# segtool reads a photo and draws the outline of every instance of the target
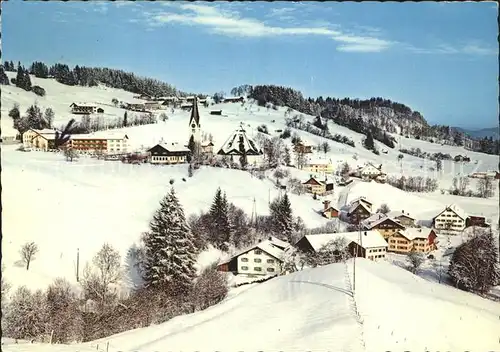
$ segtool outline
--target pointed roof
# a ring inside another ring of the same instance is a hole
[[[229,136],[229,137],[219,150],[217,154],[220,155],[242,155],[242,150],[239,149],[242,147],[247,155],[263,155],[262,151],[251,138],[249,138],[241,123],[239,128]]]
[[[193,103],[192,105],[193,107],[191,111],[191,115],[190,119],[189,124],[192,124],[193,119],[198,126],[199,124],[200,117],[197,103],[197,99],[196,95],[193,99]]]

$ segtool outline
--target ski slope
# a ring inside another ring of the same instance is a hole
[[[454,288],[426,281],[402,269],[384,262],[378,263],[358,258],[356,262],[356,290],[352,295],[353,265],[352,260],[345,264],[334,264],[279,277],[262,284],[254,285],[201,312],[178,317],[160,325],[129,331],[85,344],[69,346],[54,346],[38,344],[5,344],[2,350],[14,352],[33,352],[106,351],[112,352],[153,351],[279,351],[431,351],[494,351],[499,349],[500,327],[500,305]]]

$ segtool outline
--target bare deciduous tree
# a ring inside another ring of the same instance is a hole
[[[386,214],[390,212],[390,209],[388,205],[384,203],[380,207],[377,211],[377,213],[379,213]]]
[[[29,270],[30,263],[35,259],[35,255],[39,252],[39,249],[35,242],[29,242],[24,244],[21,248],[20,252],[22,261],[26,264],[26,270]]]
[[[495,184],[494,184],[492,179],[490,178],[484,177],[486,178],[479,179],[477,183],[477,188],[478,196],[484,198],[488,198],[493,196],[494,194]]]
[[[343,237],[339,237],[329,242],[323,246],[316,252],[308,254],[305,259],[306,263],[310,266],[314,267],[318,266],[327,265],[333,263],[345,262],[351,255],[348,250],[348,245],[349,243],[347,239]]]
[[[78,151],[75,149],[69,147],[64,149],[64,155],[66,158],[66,160],[72,162],[79,157]]]
[[[415,274],[417,273],[420,267],[424,262],[425,258],[422,253],[421,253],[413,251],[408,254],[407,259],[407,263],[408,261],[410,271]]]

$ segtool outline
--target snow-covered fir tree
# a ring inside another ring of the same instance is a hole
[[[285,193],[283,196],[276,199],[270,204],[270,215],[272,227],[272,231],[277,238],[288,241],[292,241],[293,229],[293,217],[291,205],[287,194]]]
[[[143,235],[144,251],[144,256],[142,265],[143,277],[146,287],[165,289],[166,288],[175,290],[175,292],[186,292],[191,286],[196,275],[195,265],[196,261],[197,250],[194,244],[194,238],[190,228],[187,224],[184,211],[175,193],[174,188],[169,192],[160,203],[160,209],[156,211],[150,224],[150,230]]]
[[[213,202],[210,208],[209,214],[211,221],[210,237],[210,241],[218,248],[222,250],[227,250],[230,239],[231,233],[231,227],[229,222],[228,213],[228,206],[227,199],[225,194],[223,195],[221,190],[222,189],[218,188],[214,197]]]

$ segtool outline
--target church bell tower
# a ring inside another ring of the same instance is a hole
[[[191,116],[189,120],[189,135],[188,144],[192,137],[195,143],[201,143],[201,135],[200,116],[198,106],[197,97],[194,97],[193,104],[193,106],[191,110]]]

